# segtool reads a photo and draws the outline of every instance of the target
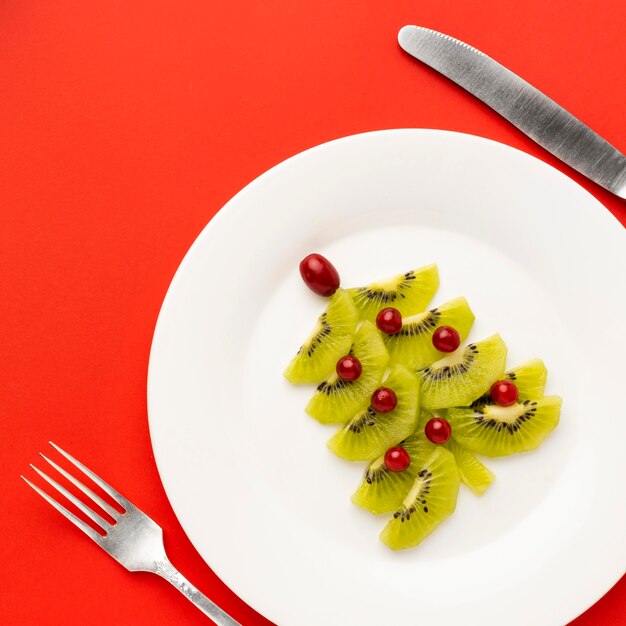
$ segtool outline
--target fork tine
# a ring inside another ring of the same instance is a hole
[[[111,526],[110,524],[99,515],[93,511],[56,481],[40,470],[35,465],[30,464],[31,467],[47,482],[63,495],[93,521],[104,530]]]
[[[57,464],[42,453],[39,453],[42,458],[46,461],[62,475],[86,495],[95,503],[108,513],[112,518],[117,519],[121,514],[116,510],[103,499],[83,484],[77,479]]]
[[[91,479],[127,511],[132,507],[132,504],[123,496],[85,466],[68,453],[63,450],[57,445],[50,441],[49,444]]]
[[[103,538],[93,529],[56,501],[26,478],[22,476],[20,477],[34,490],[58,511],[98,544],[101,544]]]

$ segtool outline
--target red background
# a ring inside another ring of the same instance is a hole
[[[0,5],[0,338],[0,416],[4,441],[0,458],[4,504],[0,553],[5,573],[0,599],[0,613],[4,624],[137,624],[208,623],[177,592],[154,576],[127,573],[32,493],[18,478],[50,438],[80,457],[156,519],[165,528],[167,548],[174,563],[245,626],[269,624],[224,587],[192,548],[177,522],[163,492],[151,452],[146,413],[145,388],[150,341],[159,308],[174,271],[199,231],[232,195],[267,168],[306,148],[344,135],[392,127],[444,128],[482,135],[520,148],[560,168],[589,190],[625,225],[626,204],[570,171],[473,98],[402,53],[395,42],[397,28],[408,23],[430,26],[468,41],[528,78],[624,151],[626,4],[621,0],[430,1],[215,0],[105,0],[4,0]],[[573,624],[580,626],[626,624],[626,579]]]

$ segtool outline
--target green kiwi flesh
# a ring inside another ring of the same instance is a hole
[[[414,432],[417,425],[419,389],[416,375],[401,366],[394,366],[388,376],[382,381],[382,385],[391,389],[396,393],[398,402],[395,409],[387,413],[377,413],[369,403],[369,398],[356,415],[340,428],[328,442],[328,447],[338,456],[351,461],[369,461],[383,454],[386,450],[404,439]]]
[[[486,392],[494,382],[500,378],[504,372],[507,349],[499,334],[494,334],[485,340],[462,347],[419,372],[422,381],[421,390],[421,406],[428,410],[458,406],[467,406]]]
[[[432,337],[437,327],[445,325],[455,328],[461,336],[461,341],[465,340],[473,324],[475,317],[465,298],[459,297],[436,308],[404,318],[402,328],[397,334],[385,336],[385,343],[390,355],[390,363],[401,363],[409,368],[419,370],[438,360],[443,355],[433,346]]]
[[[382,337],[374,325],[369,322],[364,322],[356,332],[350,354],[358,358],[362,366],[362,372],[359,378],[353,381],[347,381],[340,379],[335,370],[319,384],[305,410],[313,417],[322,423],[341,423],[354,416],[359,409],[368,400],[375,389],[379,386],[389,358]]]
[[[518,389],[519,395],[518,399],[519,401],[540,399],[544,394],[544,390],[547,376],[547,370],[544,363],[541,359],[535,358],[528,360],[504,373],[503,379],[512,381]],[[474,407],[486,404],[493,404],[488,391],[471,405]]]
[[[504,378],[512,381],[517,386],[520,400],[535,400],[543,397],[547,376],[547,370],[544,363],[541,359],[535,358],[526,361],[505,373]]]
[[[538,447],[559,422],[562,399],[557,396],[545,396],[537,400],[526,400],[508,407],[489,405],[474,409],[470,407],[449,409],[447,418],[451,425],[454,439],[462,446],[473,452],[486,456],[494,457],[532,450]]]
[[[399,550],[414,547],[430,534],[448,517],[454,512],[459,488],[459,475],[454,457],[450,451],[438,445],[429,456],[422,460],[413,483],[401,504],[383,530],[380,536],[381,541],[394,550]]]
[[[470,452],[461,446],[452,438],[445,446],[453,453],[459,473],[460,480],[477,495],[482,495],[495,479],[494,474],[480,461]]]
[[[314,330],[285,370],[284,375],[292,383],[318,383],[326,377],[335,369],[338,359],[347,354],[353,342],[355,332],[358,319],[358,312],[351,298],[346,290],[338,289],[332,297],[324,313],[319,317]]]
[[[397,445],[407,450],[410,460],[410,466],[402,472],[391,472],[384,463],[384,453],[367,466],[361,483],[352,497],[353,503],[375,514],[379,514],[394,511],[400,506],[421,468],[420,461],[433,452],[434,445],[426,439],[423,433],[415,433]]]
[[[439,286],[439,276],[437,266],[433,264],[391,277],[385,280],[375,282],[364,287],[354,288],[348,290],[354,301],[361,318],[373,322],[380,311],[385,308],[392,307],[398,309],[403,316],[410,315],[423,311],[429,303]]]

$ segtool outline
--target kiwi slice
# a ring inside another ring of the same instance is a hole
[[[449,410],[447,418],[451,425],[454,439],[462,446],[473,452],[487,456],[494,457],[532,450],[538,446],[556,426],[559,422],[562,399],[557,396],[546,396],[537,400],[526,400],[508,407],[493,405],[486,405],[481,408],[457,408]]]
[[[410,458],[410,466],[402,472],[391,472],[384,463],[384,453],[367,466],[361,484],[352,497],[353,503],[376,514],[394,511],[399,507],[414,481],[417,474],[421,469],[420,461],[433,452],[434,445],[426,439],[423,433],[415,433],[397,445],[406,450]]]
[[[422,381],[420,398],[422,407],[429,410],[459,406],[467,406],[486,392],[494,382],[500,378],[504,372],[507,349],[499,334],[495,334],[484,340],[461,348],[439,360],[419,372]]]
[[[379,312],[384,308],[391,307],[398,309],[403,316],[423,311],[431,300],[439,285],[439,278],[437,266],[433,264],[397,275],[382,281],[378,281],[364,287],[354,288],[348,290],[356,305],[361,318],[374,322]]]
[[[519,395],[518,401],[539,399],[543,396],[547,375],[547,370],[542,360],[537,358],[528,360],[504,373],[503,378],[514,382],[518,389]],[[471,405],[477,407],[487,404],[493,404],[488,391]]]
[[[459,332],[462,342],[467,336],[475,318],[465,298],[459,297],[436,308],[404,318],[401,329],[397,334],[384,336],[384,340],[390,355],[390,362],[394,363],[398,362],[412,369],[421,369],[432,363],[441,357],[442,353],[433,346],[432,339],[433,334],[437,327],[444,325],[451,326]]]
[[[285,377],[292,383],[318,383],[331,373],[334,369],[338,359],[347,354],[353,341],[358,319],[358,312],[351,298],[346,290],[338,289],[331,298],[327,308],[318,319],[315,328],[307,340],[301,347],[284,372]]]
[[[348,353],[359,359],[362,366],[362,372],[359,378],[353,381],[347,381],[340,379],[335,370],[319,384],[313,396],[306,407],[306,411],[313,417],[322,423],[341,423],[352,417],[369,399],[374,390],[379,386],[381,380],[389,358],[382,337],[374,325],[369,322],[364,322],[357,331],[354,338],[354,342]]]
[[[438,445],[420,464],[414,481],[403,501],[383,530],[380,536],[381,541],[394,550],[406,549],[417,545],[426,537],[434,531],[437,526],[454,512],[458,493],[460,479],[453,453]]]
[[[460,480],[477,495],[482,495],[488,488],[495,478],[494,474],[480,461],[470,452],[460,445],[452,438],[445,446],[453,453],[459,473]]]
[[[338,430],[336,434],[328,441],[328,447],[338,456],[351,461],[369,461],[384,453],[388,449],[413,433],[417,425],[419,389],[417,376],[401,366],[395,366],[381,383],[396,393],[398,403],[395,409],[387,413],[377,413],[367,400],[367,404],[357,414]]]
[[[520,400],[535,400],[543,397],[547,376],[547,370],[544,363],[541,359],[535,358],[526,361],[505,373],[504,378],[512,381],[517,386]]]

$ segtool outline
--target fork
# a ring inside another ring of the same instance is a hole
[[[51,446],[107,493],[125,512],[119,512],[68,472],[40,452],[41,457],[116,521],[111,524],[77,498],[57,482],[32,464],[30,465],[39,475],[73,504],[97,525],[106,535],[101,535],[25,477],[21,476],[23,480],[56,509],[80,529],[129,571],[143,571],[157,574],[169,582],[175,587],[202,612],[209,617],[219,626],[241,626],[201,592],[173,567],[165,552],[162,529],[155,522],[123,496],[76,459],[53,443],[49,442]]]

